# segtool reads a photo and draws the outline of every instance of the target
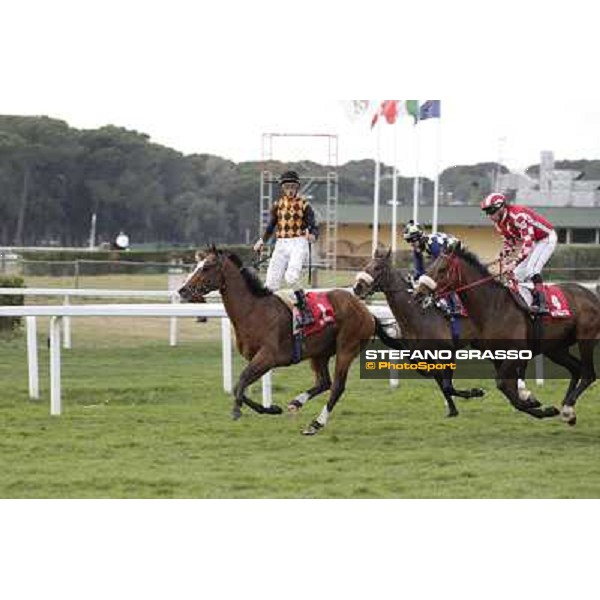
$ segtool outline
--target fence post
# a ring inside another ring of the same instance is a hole
[[[61,354],[60,337],[61,317],[52,316],[50,320],[50,414],[54,416],[61,415],[62,410],[61,389]]]
[[[232,378],[232,355],[231,332],[231,324],[228,317],[221,318],[222,340],[222,351],[223,373],[223,385],[225,393],[231,393],[233,389]]]
[[[272,371],[268,371],[262,378],[262,395],[263,407],[267,408],[271,407],[272,403]]]
[[[64,330],[63,347],[66,349],[71,349],[72,345],[71,340],[71,317],[65,316],[64,319]],[[65,295],[63,305],[67,307],[70,303],[69,295]]]
[[[30,399],[39,399],[39,376],[38,363],[37,340],[37,322],[35,316],[26,316],[26,323],[27,347],[29,387],[29,395]]]
[[[171,303],[179,303],[179,297],[176,291],[181,287],[184,278],[184,274],[180,264],[174,259],[169,262],[170,266],[168,270],[168,285],[167,283],[168,290],[171,294]],[[178,325],[177,317],[170,317],[170,346],[177,346],[177,323]]]

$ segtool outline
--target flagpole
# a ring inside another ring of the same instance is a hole
[[[415,173],[413,193],[413,221],[418,223],[419,201],[419,189],[420,167],[420,139],[418,119],[414,125],[415,129]],[[417,105],[417,114],[418,112],[418,103]]]
[[[436,171],[434,187],[433,213],[432,218],[432,233],[436,233],[438,229],[439,192],[440,167],[441,145],[441,118],[437,118],[436,141],[436,163],[435,167]]]
[[[374,179],[375,177],[374,186],[374,196],[373,219],[372,250],[374,256],[378,246],[379,211],[380,183],[380,164],[381,142],[381,126],[379,121],[377,124],[376,157]]]
[[[395,260],[397,249],[397,215],[398,193],[398,126],[399,120],[397,119],[394,125],[394,146],[393,153],[394,151],[393,180],[392,209],[391,247],[392,251],[392,258],[395,265]]]

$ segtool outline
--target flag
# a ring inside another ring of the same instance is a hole
[[[405,103],[406,112],[413,117],[415,126],[419,120],[419,100],[406,100]]]
[[[360,118],[368,111],[370,104],[369,100],[346,100],[342,101],[346,114],[348,118],[351,122],[356,122]]]
[[[420,120],[425,120],[431,118],[441,118],[441,100],[427,100],[421,107],[419,116]]]
[[[398,115],[398,100],[384,100],[381,104],[379,109],[373,117],[371,124],[371,128],[373,128],[377,122],[380,115],[384,116],[388,124],[393,124],[396,122]]]

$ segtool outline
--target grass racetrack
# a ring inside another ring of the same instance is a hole
[[[571,429],[557,419],[538,421],[514,411],[495,389],[493,382],[456,381],[461,388],[479,384],[487,390],[486,398],[458,402],[460,417],[446,420],[442,397],[430,381],[405,380],[393,392],[385,381],[360,380],[355,362],[344,394],[324,431],[312,439],[300,435],[301,428],[317,415],[327,395],[311,400],[298,417],[257,415],[245,408],[240,422],[230,420],[231,399],[222,390],[219,322],[199,324],[192,319],[180,320],[181,345],[169,349],[167,319],[106,319],[82,318],[73,321],[73,350],[62,352],[63,416],[49,416],[47,326],[44,320],[39,321],[41,401],[28,401],[25,336],[1,341],[0,460],[0,497],[11,498],[428,498],[600,497],[600,387],[597,383],[578,401],[578,425]],[[274,401],[281,405],[313,383],[308,363],[274,373]],[[531,387],[544,403],[560,404],[567,381],[550,381],[542,388]],[[254,385],[250,394],[258,400],[261,385]],[[236,375],[243,363],[235,357]]]

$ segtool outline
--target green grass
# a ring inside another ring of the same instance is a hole
[[[326,395],[311,401],[298,417],[257,415],[244,408],[244,417],[236,423],[230,419],[231,400],[222,389],[218,323],[201,326],[194,323],[195,339],[170,349],[161,333],[145,338],[124,332],[119,336],[88,324],[75,340],[75,349],[63,353],[63,416],[50,418],[48,405],[47,348],[40,342],[42,401],[36,402],[27,399],[27,377],[24,340],[19,338],[1,342],[0,449],[0,498],[141,498],[373,498],[600,497],[600,462],[597,455],[600,438],[600,386],[593,387],[578,403],[579,424],[571,429],[557,420],[538,421],[514,411],[488,381],[482,384],[489,392],[483,400],[459,401],[460,418],[446,420],[441,396],[429,381],[403,381],[399,390],[390,391],[385,381],[361,381],[355,364],[346,391],[325,430],[313,439],[300,436],[301,429],[319,412]],[[274,401],[282,405],[312,383],[309,369],[306,363],[274,373]],[[567,382],[555,381],[536,391],[545,402],[559,403]],[[250,392],[258,400],[260,384]],[[236,374],[243,364],[236,357]],[[457,382],[468,388],[473,382]]]

